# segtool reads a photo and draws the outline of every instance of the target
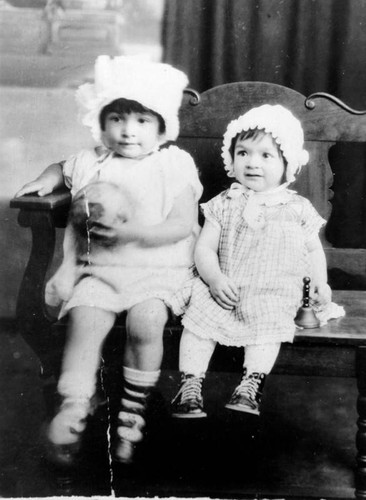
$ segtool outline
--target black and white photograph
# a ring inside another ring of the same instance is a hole
[[[0,0],[0,253],[0,498],[76,498],[266,500],[366,500],[366,0]]]

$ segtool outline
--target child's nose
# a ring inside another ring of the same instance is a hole
[[[135,134],[136,130],[136,125],[134,121],[130,119],[126,119],[123,123],[122,131],[122,135],[125,136],[130,136]]]
[[[247,161],[246,164],[247,168],[252,169],[254,169],[259,168],[259,164],[258,157],[254,155],[252,155],[247,157]]]

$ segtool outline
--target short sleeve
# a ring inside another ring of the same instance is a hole
[[[70,189],[72,188],[73,184],[73,180],[74,172],[76,168],[78,157],[77,155],[72,155],[64,162],[63,169],[63,173],[65,185]]]
[[[312,239],[318,235],[321,228],[323,226],[326,224],[326,220],[322,218],[313,206],[310,201],[305,198],[302,198],[303,204],[301,216],[301,225],[304,231],[306,242]]]
[[[191,186],[195,197],[195,201],[198,201],[202,195],[203,189],[202,185],[199,179],[198,172],[194,160],[190,154],[176,146],[170,146],[170,147],[161,151],[163,162],[165,166],[169,181],[169,187],[172,197],[176,198],[187,186]]]
[[[210,200],[206,203],[201,204],[200,207],[203,213],[206,220],[207,220],[220,229],[222,227],[223,219],[224,208],[223,197],[223,192]]]
[[[94,178],[98,167],[97,161],[98,159],[97,153],[93,150],[82,150],[76,154],[70,156],[65,162],[63,166],[63,173],[65,185],[71,190],[73,196],[77,191],[83,187]]]

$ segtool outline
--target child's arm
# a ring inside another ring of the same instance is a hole
[[[198,271],[201,277],[209,287],[211,294],[217,303],[225,309],[230,310],[234,308],[238,300],[238,291],[234,282],[228,277],[222,273],[219,265],[218,250],[220,234],[220,229],[210,222],[206,220],[196,245],[195,254],[195,263]]]
[[[136,242],[145,247],[157,247],[174,243],[179,241],[189,236],[192,232],[196,217],[197,207],[191,187],[187,187],[183,191],[176,199],[171,211],[163,222],[158,224],[149,226],[138,224],[131,220],[113,227],[105,227],[95,226],[90,231],[91,233],[104,238],[118,241],[120,243]]]
[[[62,164],[58,163],[54,163],[47,167],[35,180],[28,183],[21,188],[15,195],[15,197],[19,197],[25,195],[25,194],[36,193],[40,196],[44,196],[52,192],[56,189],[60,187],[64,186],[64,180],[62,168]]]
[[[313,298],[315,305],[319,305],[324,306],[331,302],[331,290],[327,282],[327,267],[325,254],[319,237],[317,236],[308,242],[307,246],[309,252],[312,269],[312,287],[314,290],[314,296]]]

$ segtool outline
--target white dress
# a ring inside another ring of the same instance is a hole
[[[64,251],[64,261],[60,268],[47,284],[46,291],[46,302],[53,306],[62,305],[59,317],[63,316],[72,308],[78,306],[92,306],[119,313],[139,303],[151,298],[158,298],[168,303],[171,296],[187,278],[193,259],[194,245],[199,232],[198,221],[190,236],[176,243],[152,248],[144,247],[135,242],[116,246],[106,250],[79,257],[76,267],[68,256],[73,250],[70,246],[72,239],[65,232]],[[88,183],[98,181],[112,182],[122,187],[129,195],[133,203],[136,222],[146,225],[155,225],[164,221],[172,209],[176,199],[187,186],[191,186],[197,204],[203,191],[193,159],[188,153],[175,146],[170,146],[139,160],[122,158],[104,150],[102,154],[95,150],[83,150],[66,161],[64,165],[64,178],[73,195]]]

